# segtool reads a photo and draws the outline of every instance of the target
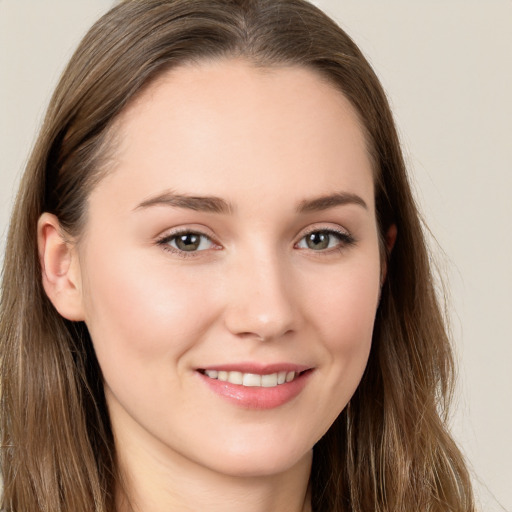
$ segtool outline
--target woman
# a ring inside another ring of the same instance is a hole
[[[20,189],[7,245],[2,300],[2,464],[5,510],[143,511],[164,510],[306,510],[321,511],[474,510],[465,463],[443,424],[451,388],[451,352],[432,285],[426,249],[389,108],[377,78],[353,42],[319,10],[304,1],[151,0],[123,2],[101,19],[84,38],[57,88]]]

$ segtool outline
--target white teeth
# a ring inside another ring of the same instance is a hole
[[[229,374],[228,381],[233,384],[242,385],[243,383],[243,375],[241,372],[235,371],[230,371]]]
[[[247,373],[243,375],[243,386],[254,387],[261,387],[261,381],[262,377],[263,376],[255,374]]]
[[[277,383],[278,377],[277,373],[273,373],[275,374],[262,375],[261,379],[261,383],[262,387],[273,387],[277,386]]]
[[[299,373],[292,371],[289,372],[283,371],[276,373],[263,375],[248,373],[244,373],[237,371],[227,372],[229,371],[205,370],[204,374],[210,378],[238,385],[242,385],[248,387],[272,387],[293,381]]]

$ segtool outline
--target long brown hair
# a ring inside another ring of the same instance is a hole
[[[452,386],[453,363],[450,347],[434,287],[419,216],[411,193],[392,116],[384,93],[372,69],[351,39],[320,10],[303,0],[128,0],[113,8],[92,27],[73,56],[55,92],[20,187],[8,235],[0,313],[1,373],[1,466],[4,483],[2,510],[13,512],[114,512],[117,475],[115,448],[103,391],[101,374],[85,324],[65,320],[57,313],[42,289],[36,230],[39,216],[46,211],[55,214],[66,231],[78,237],[87,217],[87,196],[107,169],[115,119],[128,103],[160,74],[183,63],[208,58],[241,57],[258,66],[296,65],[314,69],[346,95],[360,116],[374,164],[377,213],[381,237],[393,223],[399,228],[396,244],[387,262],[387,278],[382,291],[368,365],[356,393],[325,436],[315,446],[311,480],[314,512],[474,511],[470,482],[463,458],[446,429],[446,418]]]

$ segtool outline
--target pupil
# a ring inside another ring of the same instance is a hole
[[[316,232],[310,234],[307,239],[307,244],[310,249],[324,249],[328,247],[329,243],[329,234],[324,232]]]
[[[196,250],[199,246],[200,242],[200,236],[195,234],[185,234],[178,236],[176,244],[180,250],[187,251],[192,251]]]

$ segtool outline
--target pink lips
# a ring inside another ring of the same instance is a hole
[[[286,363],[282,364],[262,365],[251,363],[240,363],[215,366],[199,369],[197,374],[210,390],[225,399],[241,407],[249,409],[271,409],[281,406],[295,398],[304,388],[312,371],[311,367]],[[209,371],[238,372],[244,374],[250,374],[266,376],[283,372],[295,372],[295,378],[291,381],[270,387],[256,386],[252,387],[208,377],[205,372]]]

